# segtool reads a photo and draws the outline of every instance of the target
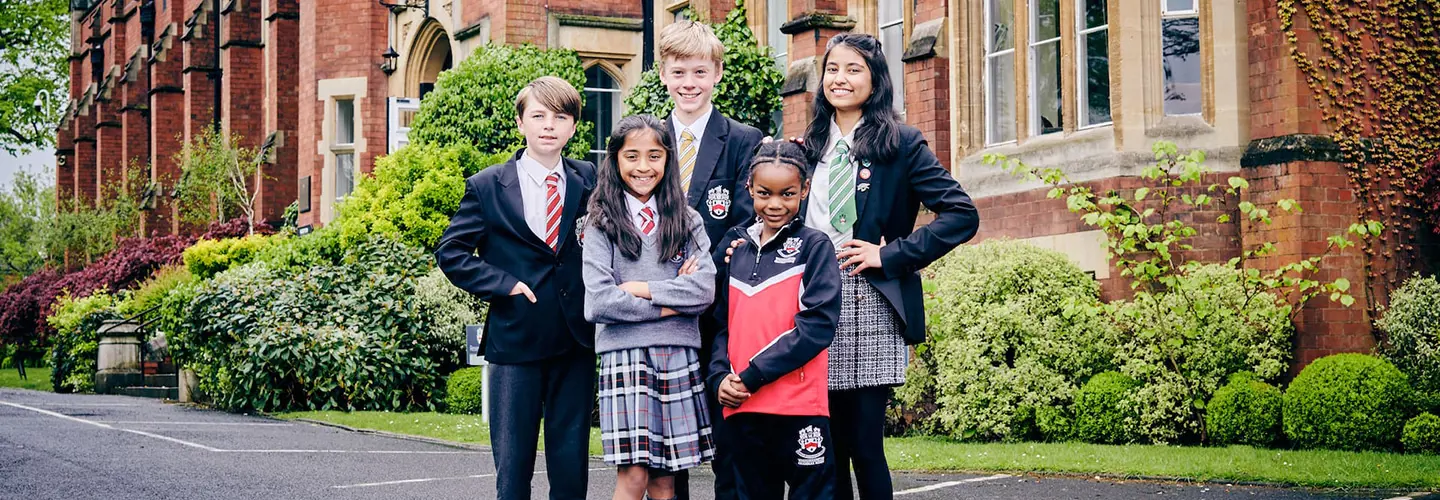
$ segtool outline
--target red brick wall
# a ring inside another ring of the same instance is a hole
[[[279,132],[281,140],[273,153],[274,163],[262,165],[263,169],[257,174],[262,185],[257,202],[257,219],[278,219],[289,204],[296,199],[298,178],[296,172],[299,137],[298,132],[299,104],[298,100],[299,10],[297,0],[266,0],[268,14],[263,22],[268,23],[264,52],[264,133]]]
[[[951,115],[949,89],[949,57],[930,57],[909,62],[886,61],[890,64],[905,64],[904,81],[905,103],[908,123],[920,129],[929,142],[930,147],[947,169],[951,168],[950,153],[951,144],[950,131]],[[945,17],[947,0],[918,0],[914,6],[912,26]]]
[[[641,18],[643,14],[642,3],[637,0],[551,0],[548,4],[551,12],[559,13],[615,17]],[[698,5],[701,1],[692,1],[692,6]],[[541,2],[530,1],[534,4],[541,4]],[[733,7],[733,0],[729,2]]]
[[[1289,54],[1291,46],[1281,28],[1276,1],[1256,1],[1247,3],[1250,36],[1248,48],[1250,69],[1249,90],[1251,101],[1251,131],[1253,138],[1265,138],[1299,133],[1310,134],[1326,134],[1319,107],[1303,75]],[[1308,19],[1302,12],[1294,16],[1298,39],[1296,44],[1300,50],[1312,54],[1318,54],[1322,50],[1315,34],[1309,27]]]
[[[177,45],[183,45],[185,104],[185,116],[183,129],[184,139],[186,144],[213,124],[216,109],[215,94],[215,82],[211,73],[218,61],[214,52],[215,23],[208,14],[198,19],[196,35],[187,40],[177,41]],[[185,0],[181,14],[188,19],[196,10],[203,0]],[[186,31],[182,23],[179,32],[182,37]]]

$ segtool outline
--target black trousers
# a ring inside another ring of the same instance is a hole
[[[531,363],[513,364],[494,364],[490,366],[490,437],[497,470],[497,498],[504,500],[530,500],[539,431],[542,420],[545,428],[545,460],[551,500],[584,500],[587,492],[589,427],[595,392],[595,353],[577,348],[564,355]]]
[[[829,419],[822,416],[790,416],[743,413],[730,417],[726,422],[729,432],[737,497],[742,500],[778,500],[784,498],[787,484],[790,500],[829,500],[834,498],[836,466]]]
[[[849,500],[854,499],[850,477],[852,462],[855,472],[855,482],[862,500],[887,500],[893,498],[893,486],[883,446],[885,416],[891,389],[887,387],[870,387],[858,389],[829,392],[829,401],[837,464],[836,499]]]
[[[714,488],[714,500],[733,500],[737,498],[735,482],[735,475],[731,447],[726,441],[726,426],[723,414],[723,406],[717,401],[715,387],[706,387],[707,406],[711,412],[712,434],[715,445],[715,452],[711,465],[715,477]],[[701,319],[702,347],[700,351],[701,368],[709,381],[709,363],[711,358],[714,333],[719,328],[714,326],[708,314]],[[676,500],[687,500],[691,499],[687,469],[674,473]]]

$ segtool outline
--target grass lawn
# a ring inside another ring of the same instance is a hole
[[[894,470],[1024,472],[1170,478],[1184,480],[1260,482],[1309,487],[1440,488],[1440,456],[1324,451],[1270,450],[1239,446],[1223,448],[1154,446],[1148,445],[1113,446],[1072,443],[961,443],[935,438],[891,438],[886,441],[887,456]],[[488,431],[478,416],[453,415],[432,413],[342,412],[288,412],[274,416],[284,419],[305,418],[349,426],[468,443],[488,444]],[[600,455],[598,429],[591,429],[591,455]]]
[[[27,380],[21,380],[17,371],[12,367],[6,367],[0,370],[0,387],[5,387],[29,389],[49,392],[54,390],[50,380],[51,369],[47,367],[26,368]]]

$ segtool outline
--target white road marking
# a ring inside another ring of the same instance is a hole
[[[1413,500],[1413,497],[1409,496],[1400,496],[1398,497],[1393,497],[1385,500]]]
[[[114,427],[106,424],[66,415],[56,412],[10,402],[0,401],[1,404],[64,419],[108,429],[114,429]]]
[[[144,436],[171,442],[212,452],[222,451],[222,450],[212,447],[175,438],[133,429],[117,429],[126,432]]]
[[[997,474],[992,476],[972,478],[963,480],[943,482],[931,485],[894,492],[895,496],[919,493],[937,490],[969,483],[975,483],[1000,479],[1007,478],[1012,476],[1004,474]]]
[[[128,403],[74,403],[52,402],[47,402],[45,403],[33,403],[37,406],[59,406],[90,407],[131,407],[142,406],[138,404]]]
[[[187,422],[165,421],[98,421],[103,423],[112,424],[137,425],[184,425],[207,426],[257,426],[268,427],[291,426],[295,424],[285,423],[255,423],[233,422]]]
[[[420,483],[447,480],[482,478],[492,477],[496,474],[476,474],[478,475],[424,478],[365,483],[330,486],[334,489],[342,489],[366,487],[382,486]],[[611,468],[607,467],[605,468],[595,468],[589,469],[589,472],[604,471],[614,470]],[[544,470],[536,470],[533,474],[545,474]]]

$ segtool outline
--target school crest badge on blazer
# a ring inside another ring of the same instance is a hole
[[[796,451],[798,457],[797,465],[806,466],[823,464],[825,461],[825,448],[823,445],[823,436],[821,430],[815,426],[811,425],[804,428],[799,431],[798,436],[799,447]]]
[[[722,219],[727,218],[731,203],[731,197],[730,190],[723,186],[717,186],[707,191],[706,205],[711,216],[716,219]]]
[[[586,215],[582,215],[577,218],[575,225],[575,233],[577,244],[583,246],[583,237],[586,221],[588,214]]]

